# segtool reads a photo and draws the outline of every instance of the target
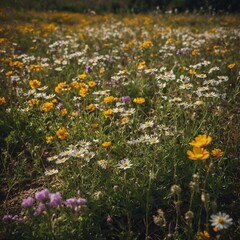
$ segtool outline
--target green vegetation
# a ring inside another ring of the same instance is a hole
[[[42,12],[1,9],[0,14],[0,60],[1,64],[0,79],[0,142],[1,156],[0,235],[2,239],[171,239],[223,239],[236,240],[240,234],[239,205],[239,107],[240,74],[239,47],[239,15],[206,16],[187,14],[164,15],[156,13],[142,15],[86,14],[63,12]]]

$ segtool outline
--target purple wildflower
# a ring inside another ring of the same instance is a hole
[[[7,214],[3,216],[2,221],[7,222],[13,221],[13,216],[11,214]]]
[[[57,106],[58,109],[61,110],[65,107],[64,106],[62,103],[59,103]]]
[[[91,73],[92,72],[92,68],[90,66],[86,66],[86,73]]]
[[[82,205],[87,203],[87,200],[84,198],[78,198],[77,200],[77,204]]]
[[[49,198],[50,193],[48,189],[44,189],[44,190],[36,192],[35,195],[36,200],[42,202],[43,202]]]
[[[32,207],[35,201],[32,197],[27,197],[29,198],[23,199],[21,206],[25,208]]]
[[[60,193],[58,192],[54,193],[51,193],[50,196],[50,201],[49,205],[52,207],[56,207],[62,203],[62,198]]]
[[[72,207],[76,205],[77,201],[78,200],[74,197],[72,198],[66,199],[65,204],[67,207]]]
[[[122,96],[122,102],[130,102],[131,100],[130,96]]]
[[[35,212],[34,211],[34,216],[38,216],[39,215],[46,209],[45,204],[44,204],[40,202]]]

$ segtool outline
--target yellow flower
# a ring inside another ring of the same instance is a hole
[[[145,69],[146,68],[146,64],[145,61],[141,61],[143,62],[138,63],[137,68],[140,69]]]
[[[75,82],[77,81],[71,83],[71,85],[75,88],[80,88],[84,86],[85,84],[82,82]]]
[[[96,82],[94,81],[89,81],[88,84],[89,87],[92,87],[96,86]]]
[[[193,149],[193,151],[189,150],[187,152],[188,158],[192,160],[205,160],[209,158],[210,154],[207,150],[203,148],[197,147],[194,146]]]
[[[197,239],[199,240],[203,240],[211,238],[210,237],[210,233],[209,235],[208,231],[204,230],[204,231],[199,232],[197,236],[198,238]]]
[[[189,144],[195,147],[202,148],[200,147],[204,147],[210,144],[212,140],[212,138],[211,137],[206,135],[207,134],[202,134],[204,135],[199,135],[194,139],[196,140],[191,141]]]
[[[104,98],[104,103],[109,103],[117,100],[117,98],[112,96],[109,96]]]
[[[191,69],[189,70],[189,74],[193,75],[197,74],[195,73],[197,72]]]
[[[83,80],[86,79],[87,75],[84,73],[79,75],[78,74],[78,78]]]
[[[92,125],[91,123],[91,128],[96,129],[100,126],[98,125],[100,124],[94,123]]]
[[[32,99],[28,101],[28,105],[31,107],[35,106],[33,105],[38,105],[39,104],[39,100],[37,99]]]
[[[5,73],[5,76],[9,76],[13,74],[13,71],[9,71]]]
[[[105,69],[100,69],[99,73],[102,74],[106,73],[105,72]]]
[[[72,88],[65,82],[60,82],[55,88],[55,92],[57,93],[61,93],[61,92],[70,90]]]
[[[222,157],[223,155],[223,151],[220,149],[216,148],[211,151],[211,155],[215,157]]]
[[[87,110],[92,111],[94,111],[96,108],[97,107],[93,104],[89,104],[87,107]]]
[[[45,103],[41,106],[41,110],[45,112],[49,112],[52,108],[53,110],[54,104],[51,102],[47,102]]]
[[[198,54],[198,50],[196,49],[195,49],[190,53],[194,56]]]
[[[229,69],[233,69],[234,68],[236,64],[234,63],[230,64],[228,66]]]
[[[111,116],[113,112],[113,110],[111,109],[107,109],[109,110],[104,111],[104,116],[107,118]]]
[[[6,104],[6,102],[5,97],[0,97],[0,105],[5,104]]]
[[[123,117],[121,120],[122,124],[128,123],[129,122],[129,118],[127,117]]]
[[[61,116],[64,117],[67,113],[67,109],[65,108],[61,110]]]
[[[31,80],[30,79],[29,84],[32,89],[35,89],[41,86],[41,82],[37,80]]]
[[[108,141],[102,143],[103,148],[104,147],[111,147],[112,145],[111,141],[107,142]]]
[[[81,87],[79,91],[79,95],[82,97],[84,97],[88,95],[88,88],[84,87]]]
[[[46,136],[46,142],[47,144],[51,143],[54,138],[53,136]]]
[[[145,99],[141,97],[137,97],[139,98],[135,98],[134,97],[133,102],[137,104],[141,104],[145,102]]]
[[[144,42],[140,45],[140,49],[145,49],[150,47],[154,45],[153,44],[152,41],[148,40]]]
[[[60,128],[60,129],[56,131],[56,135],[57,135],[59,139],[63,140],[64,139],[68,136],[68,133],[66,129],[64,128]]]

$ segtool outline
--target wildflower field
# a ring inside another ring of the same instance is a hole
[[[101,15],[60,12],[41,12],[9,10],[1,9],[0,14],[0,152],[1,156],[0,169],[1,182],[0,203],[0,239],[132,239],[156,240],[161,239],[186,240],[201,239],[239,239],[240,231],[239,131],[240,47],[240,15],[177,15],[157,14],[119,15],[107,14]]]

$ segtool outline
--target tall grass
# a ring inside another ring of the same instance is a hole
[[[157,14],[139,15],[97,15],[59,12],[9,11],[1,10],[0,15],[2,24],[0,30],[1,57],[0,114],[1,164],[1,235],[3,239],[190,239],[237,239],[239,235],[239,181],[238,176],[239,162],[239,45],[238,16],[162,15]]]

